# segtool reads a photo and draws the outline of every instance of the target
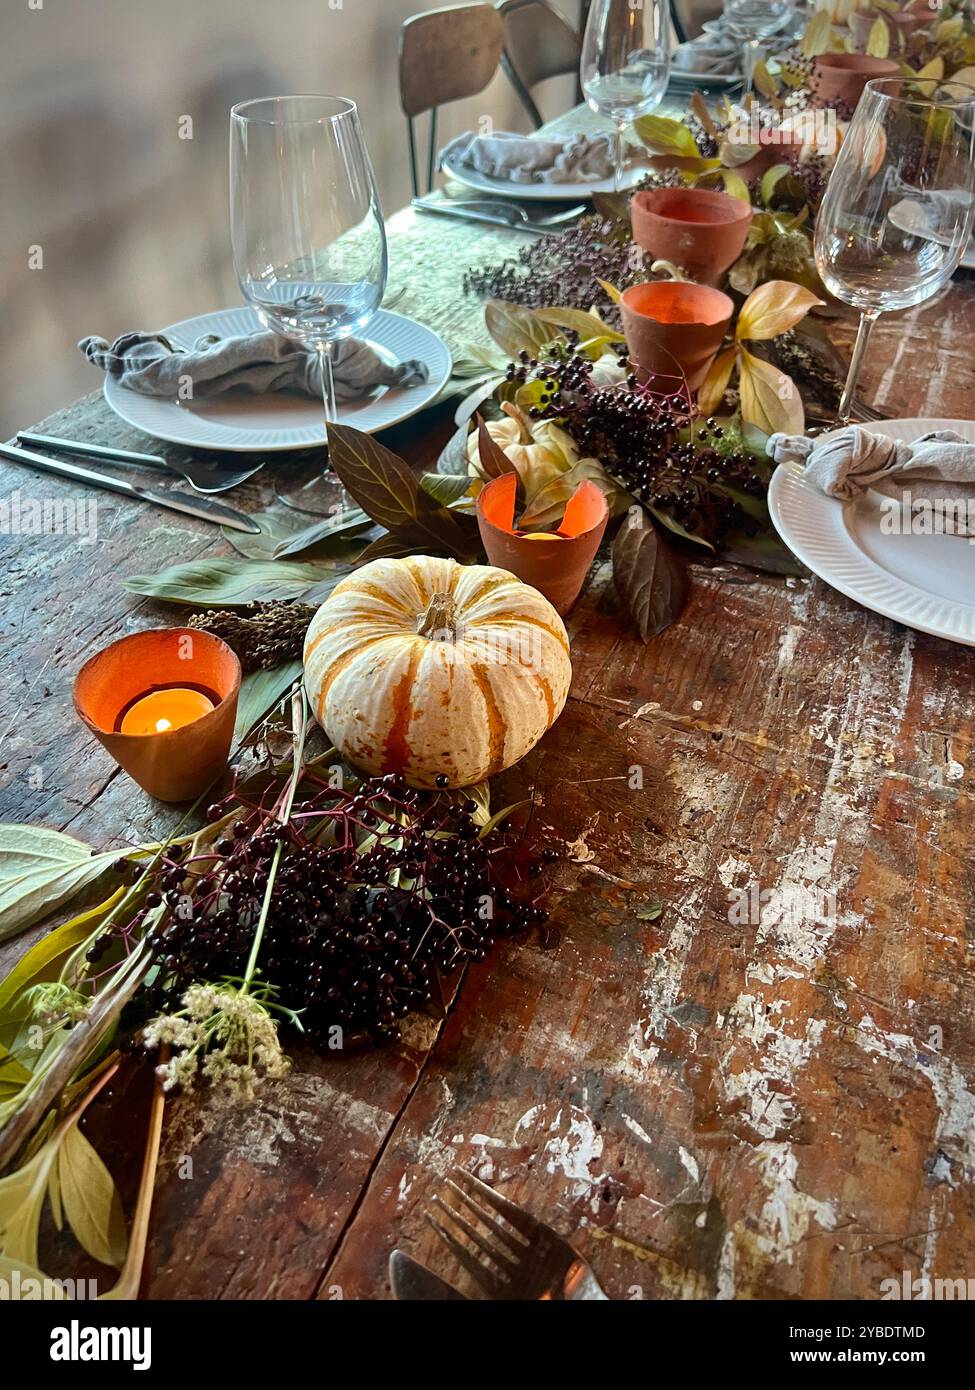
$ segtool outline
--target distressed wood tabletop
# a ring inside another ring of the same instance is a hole
[[[387,1255],[399,1245],[458,1284],[464,1279],[423,1219],[424,1210],[452,1164],[465,1165],[571,1237],[612,1298],[878,1298],[884,1277],[966,1277],[975,1254],[975,994],[968,930],[975,902],[971,855],[975,652],[903,628],[861,608],[817,580],[775,579],[732,567],[695,568],[692,598],[678,622],[645,647],[627,629],[599,564],[570,619],[574,686],[564,715],[535,751],[492,785],[495,807],[534,792],[529,844],[561,851],[543,878],[554,929],[547,939],[504,943],[462,980],[445,1021],[409,1019],[401,1045],[356,1055],[295,1053],[292,1073],[242,1110],[187,1097],[169,1103],[143,1290],[151,1298],[388,1298]],[[102,495],[95,544],[55,536],[2,538],[3,709],[0,817],[64,828],[94,844],[136,842],[160,833],[168,815],[121,774],[71,713],[70,686],[83,659],[124,632],[173,619],[173,610],[123,593],[122,578],[228,549],[212,526]],[[864,395],[892,415],[971,416],[975,290],[962,278],[938,304],[880,320],[864,380]],[[456,353],[484,336],[480,305],[461,291],[463,269],[517,247],[520,235],[402,211],[390,220],[391,286],[406,291],[396,307],[440,330]],[[93,1118],[116,1174],[139,1169],[148,1069],[130,1065]],[[159,447],[119,422],[96,393],[43,422],[43,431],[136,448]],[[441,407],[383,436],[414,462],[430,465],[451,424]],[[0,493],[79,497],[72,485],[5,466]],[[251,509],[269,502],[270,484],[260,476],[231,499]],[[37,931],[4,948],[5,967]]]

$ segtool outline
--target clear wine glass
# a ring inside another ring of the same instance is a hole
[[[858,378],[872,329],[880,313],[909,307],[929,299],[947,285],[971,239],[975,207],[975,92],[953,83],[947,91],[935,81],[897,78],[871,80],[862,94],[828,182],[816,222],[814,246],[816,263],[824,283],[835,297],[861,311],[860,324],[838,414],[843,423],[850,421]]]
[[[327,447],[329,422],[337,419],[331,357],[335,343],[362,332],[379,307],[385,292],[388,262],[384,220],[355,102],[334,96],[289,96],[252,100],[233,107],[231,114],[230,151],[231,224],[234,266],[243,295],[270,329],[318,353]],[[327,461],[282,473],[275,486],[280,500],[300,510],[325,515],[346,509],[347,500],[338,478],[328,470]]]
[[[723,12],[728,33],[742,44],[743,97],[752,91],[754,70],[758,58],[761,41],[782,29],[788,24],[793,10],[793,0],[725,0]]]
[[[588,104],[593,110],[609,116],[615,125],[614,189],[620,192],[625,170],[625,130],[628,123],[655,110],[666,90],[670,68],[670,22],[667,0],[592,0],[583,40],[580,64],[580,82]]]

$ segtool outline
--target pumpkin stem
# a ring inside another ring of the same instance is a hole
[[[438,592],[433,595],[426,609],[418,620],[417,631],[419,635],[441,641],[451,640],[456,636],[458,621],[458,607],[453,597],[447,592]]]

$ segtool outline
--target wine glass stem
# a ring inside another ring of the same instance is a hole
[[[848,372],[838,408],[838,419],[844,424],[848,424],[852,416],[853,403],[859,376],[873,326],[880,314],[880,310],[869,310],[862,313]]]
[[[614,140],[614,192],[618,193],[622,190],[623,184],[625,153],[625,123],[617,123]]]
[[[325,442],[328,443],[328,425],[336,419],[336,409],[332,363],[331,343],[317,345],[317,350],[319,358],[325,428]]]
[[[743,46],[742,63],[742,69],[743,83],[742,96],[745,97],[751,94],[755,67],[758,55],[759,45],[756,39],[746,40]]]

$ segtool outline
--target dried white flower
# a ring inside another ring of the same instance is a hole
[[[288,1062],[282,1051],[276,1024],[268,1009],[269,989],[261,986],[255,992],[244,992],[237,983],[228,981],[217,984],[192,984],[183,995],[183,1009],[178,1013],[156,1017],[143,1030],[143,1042],[148,1049],[165,1043],[178,1051],[156,1071],[164,1089],[191,1089],[200,1072],[211,1083],[219,1086],[235,1099],[251,1099],[258,1083],[265,1078],[278,1079],[287,1073]]]

